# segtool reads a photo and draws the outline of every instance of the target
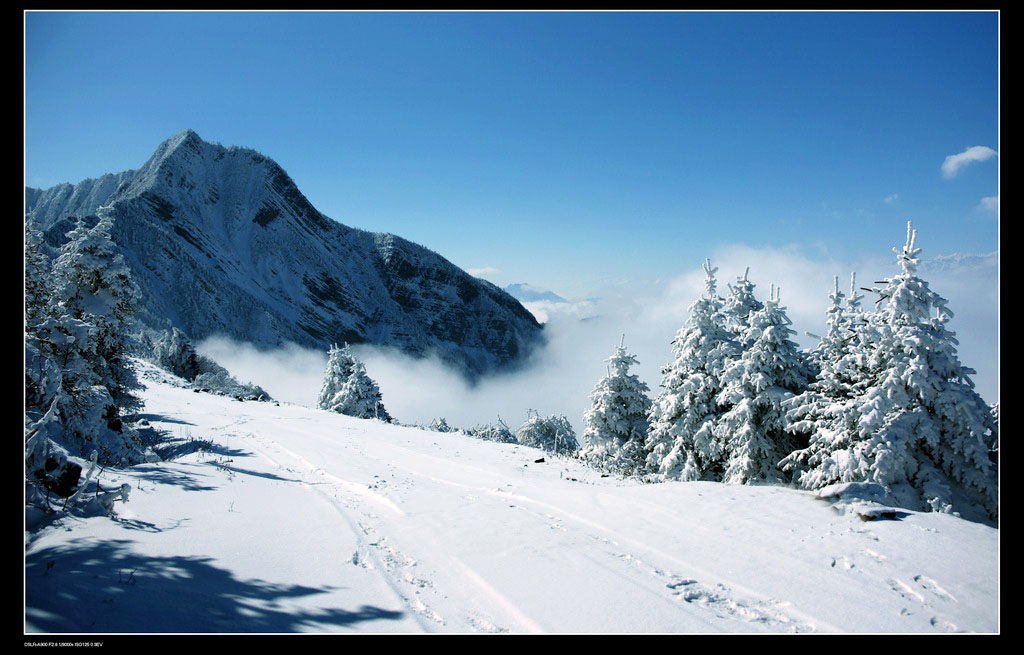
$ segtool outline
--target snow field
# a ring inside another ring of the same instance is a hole
[[[998,632],[998,530],[944,514],[901,512],[899,520],[864,521],[807,492],[787,488],[695,482],[646,485],[605,477],[573,460],[551,457],[536,449],[390,425],[287,404],[240,402],[145,379],[145,412],[155,428],[213,441],[213,448],[168,461],[103,474],[103,488],[128,481],[133,487],[129,504],[116,503],[114,518],[65,518],[26,536],[26,630],[49,632],[666,632]]]

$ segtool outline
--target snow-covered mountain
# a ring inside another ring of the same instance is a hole
[[[938,256],[923,260],[919,268],[924,273],[934,273],[958,271],[966,269],[995,269],[998,265],[998,252],[980,254],[960,253]]]
[[[142,168],[42,190],[26,188],[26,210],[36,218],[50,246],[57,248],[78,217],[90,217],[100,206],[111,205],[116,219],[113,234],[144,295],[142,320],[155,327],[177,326],[196,341],[217,333],[269,348],[287,341],[323,349],[336,342],[388,345],[419,356],[432,351],[472,376],[515,364],[543,340],[542,327],[518,301],[491,283],[473,277],[434,252],[396,236],[353,229],[328,218],[313,207],[279,165],[254,150],[206,143],[193,130],[185,130],[164,141]]]

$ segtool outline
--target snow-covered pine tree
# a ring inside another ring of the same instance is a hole
[[[34,453],[53,451],[82,456],[95,450],[101,464],[132,464],[145,458],[135,431],[121,424],[121,416],[138,408],[141,402],[133,392],[140,387],[129,363],[130,332],[127,319],[134,310],[138,292],[109,235],[113,219],[107,208],[100,208],[100,220],[92,229],[79,221],[49,272],[39,254],[42,241],[33,221],[27,222],[26,245],[30,255],[26,264],[27,315],[32,317],[26,326],[26,436],[33,435]],[[38,276],[46,274],[48,282],[39,281]]]
[[[392,418],[384,407],[378,384],[367,375],[364,363],[357,361],[348,379],[335,399],[335,411],[351,416],[362,418],[375,418],[391,423]]]
[[[824,336],[820,337],[818,345],[808,352],[808,359],[819,370],[823,362],[831,358],[834,354],[836,345],[840,343],[849,335],[845,334],[844,325],[844,313],[842,302],[845,296],[839,289],[839,277],[834,276],[834,287],[828,296],[831,303],[830,307],[826,310],[826,331]]]
[[[698,480],[704,478],[721,479],[723,450],[712,432],[715,422],[724,411],[719,409],[716,399],[721,390],[721,377],[730,362],[739,356],[740,348],[727,326],[723,310],[723,300],[717,295],[715,272],[706,258],[704,265],[706,277],[704,294],[690,306],[687,322],[679,331],[672,343],[674,362],[663,369],[662,392],[652,405],[649,418],[650,430],[646,444],[648,469],[667,479]]]
[[[346,343],[342,349],[335,347],[331,349],[323,386],[318,402],[318,407],[358,418],[376,418],[389,422],[393,420],[383,405],[379,387],[367,374],[364,366],[351,351]]]
[[[345,383],[351,375],[356,362],[356,360],[347,343],[340,350],[335,344],[329,351],[329,361],[324,376],[324,381],[318,399],[317,407],[321,409],[333,410],[334,399],[341,390]]]
[[[566,416],[554,415],[542,418],[536,411],[529,410],[527,419],[516,432],[516,439],[522,445],[539,448],[555,454],[568,454],[576,451],[580,448],[573,429]]]
[[[714,425],[714,438],[722,445],[724,469],[721,480],[728,483],[746,483],[754,481],[781,481],[784,477],[777,464],[799,445],[786,430],[787,418],[782,406],[784,401],[805,390],[811,376],[804,355],[789,337],[795,333],[780,301],[780,292],[773,287],[769,299],[760,310],[752,311],[749,316],[749,327],[741,340],[749,345],[738,360],[732,361],[722,375],[723,390],[718,397],[718,403],[729,408]]]
[[[141,387],[129,362],[131,333],[128,318],[136,312],[140,293],[111,237],[114,218],[110,207],[102,207],[97,210],[99,221],[90,229],[81,220],[68,235],[69,239],[54,263],[55,295],[61,313],[93,325],[96,330],[94,368],[114,402],[114,410],[107,415],[110,428],[120,431],[119,415],[141,407],[141,400],[133,393]]]
[[[860,300],[864,297],[857,293],[854,272],[851,276],[851,287],[845,310],[842,306],[844,295],[839,289],[838,275],[834,279],[834,287],[829,296],[832,305],[826,310],[827,330],[812,353],[816,370],[816,378],[806,390],[784,403],[789,422],[788,431],[795,436],[800,444],[810,444],[836,427],[837,408],[857,395],[866,378],[862,330],[863,318],[860,312]],[[800,470],[802,462],[810,453],[801,446],[779,462],[784,472]]]
[[[916,233],[908,222],[907,243],[901,250],[894,247],[902,273],[882,282],[878,311],[864,316],[860,345],[839,363],[857,367],[864,376],[855,396],[830,408],[831,420],[817,429],[807,448],[789,459],[801,467],[797,481],[801,486],[812,489],[838,482],[870,480],[889,488],[898,503],[911,509],[957,510],[967,517],[994,518],[998,513],[996,472],[989,455],[997,432],[990,408],[974,390],[970,376],[973,372],[958,361],[955,335],[945,327],[952,315],[943,299],[916,274],[920,249],[916,247]]]
[[[193,346],[184,333],[175,327],[161,334],[153,345],[152,355],[155,363],[166,370],[189,381],[194,380],[200,372],[200,360]]]
[[[37,323],[42,319],[53,292],[51,280],[51,263],[43,248],[44,238],[34,218],[30,216],[26,218],[25,231],[25,267],[24,271],[25,309],[26,328],[30,330]]]
[[[603,470],[620,472],[627,475],[643,471],[646,457],[645,442],[648,430],[648,415],[652,404],[648,396],[649,387],[635,375],[629,373],[629,367],[638,363],[635,357],[625,349],[624,334],[619,346],[609,359],[605,360],[609,368],[608,375],[599,381],[591,395],[592,406],[584,415],[584,446],[578,457]]]
[[[750,346],[745,340],[749,337],[750,317],[752,313],[763,309],[764,305],[755,298],[753,291],[756,285],[749,281],[749,267],[746,267],[743,277],[738,277],[735,286],[729,284],[730,293],[724,301],[722,311],[725,317],[726,325],[743,348]]]
[[[198,356],[193,346],[185,334],[175,327],[162,333],[153,344],[152,354],[156,364],[170,372],[187,380],[193,380],[199,373],[199,361]]]
[[[46,321],[53,294],[51,264],[43,248],[43,236],[33,218],[27,217],[25,228],[25,267],[24,271],[25,309],[25,377],[26,408],[45,412],[49,407],[55,393],[61,382],[61,371],[51,354],[53,346],[48,340],[49,330],[40,326]],[[66,337],[60,336],[60,342],[66,344]]]
[[[990,451],[990,459],[997,468],[997,473],[998,471],[999,439],[999,403],[998,401],[990,406],[992,416],[994,424],[994,432],[995,436]]]

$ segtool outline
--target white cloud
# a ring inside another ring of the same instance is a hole
[[[478,268],[467,268],[466,272],[473,276],[477,277],[495,274],[499,272],[499,270],[495,268],[491,267],[482,267]]]
[[[973,146],[968,148],[961,153],[954,155],[947,156],[944,161],[941,168],[943,174],[947,179],[952,178],[958,174],[960,170],[971,163],[976,162],[984,161],[996,156],[998,152],[986,146]]]
[[[979,202],[978,208],[985,211],[997,212],[999,208],[999,197],[998,196],[984,197]]]
[[[328,353],[305,348],[289,343],[275,350],[260,350],[248,343],[236,342],[224,336],[213,336],[195,345],[197,352],[212,359],[228,369],[231,374],[242,382],[250,382],[259,385],[277,400],[308,406],[314,406],[322,384],[328,358]]]
[[[899,193],[893,193],[884,198],[884,202],[887,204],[894,204],[899,198]]]
[[[597,299],[588,299],[583,301],[573,302],[557,302],[545,300],[535,301],[520,301],[525,308],[532,313],[538,322],[547,323],[553,315],[557,314],[583,320],[594,317],[597,311]]]

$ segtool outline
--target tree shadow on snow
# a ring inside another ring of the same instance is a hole
[[[212,566],[212,558],[179,556],[153,557],[131,552],[129,540],[96,541],[86,540],[45,548],[26,556],[25,583],[25,611],[28,630],[47,632],[206,632],[293,632],[301,630],[330,631],[369,621],[401,619],[404,613],[367,605],[351,610],[336,608],[299,609],[280,606],[282,601],[329,592],[331,587],[313,587],[237,579],[230,571]]]
[[[149,421],[150,423],[155,422],[193,426],[196,424],[177,418],[175,418],[159,414],[147,413],[141,413],[136,415],[136,419]]]
[[[207,451],[212,454],[228,457],[247,457],[252,455],[251,452],[236,448],[232,448],[216,442],[211,442]]]
[[[187,491],[209,491],[217,489],[217,487],[199,482],[198,478],[209,477],[202,473],[191,474],[181,471],[174,471],[163,468],[139,468],[133,472],[133,477],[159,485],[170,485],[179,487]]]
[[[243,457],[251,455],[249,451],[228,447],[219,443],[203,439],[177,440],[169,438],[165,435],[161,441],[152,446],[154,450],[164,461],[175,460],[190,454],[200,452],[228,457]]]
[[[282,477],[272,473],[262,472],[252,470],[225,464],[220,467],[232,472],[271,480],[275,481],[290,482],[301,482],[301,480]]]

